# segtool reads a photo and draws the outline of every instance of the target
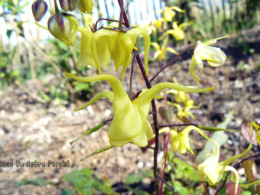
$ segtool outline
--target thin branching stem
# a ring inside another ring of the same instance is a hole
[[[132,59],[131,69],[130,76],[130,81],[129,86],[130,84],[129,89],[129,96],[132,100],[132,85],[133,75],[135,60],[136,56],[136,52],[135,52]]]
[[[153,118],[154,122],[155,136],[155,140],[154,159],[154,172],[156,189],[157,195],[159,192],[159,182],[157,177],[156,176],[158,172],[157,170],[158,168],[157,158],[158,154],[159,142],[159,127],[158,123],[157,110],[154,98],[152,101]],[[146,85],[148,89],[151,88],[151,84],[147,76],[143,65],[141,59],[139,55],[139,53],[137,53],[136,56],[137,61],[142,74],[145,81]],[[124,4],[123,0],[118,0],[118,2],[120,7],[121,13],[123,17],[125,24],[126,27],[130,27],[128,19],[124,9]]]
[[[180,53],[176,56],[167,64],[153,76],[150,80],[151,83],[164,69],[165,69],[172,64],[182,55],[187,51],[195,47],[195,45],[191,45],[193,46],[190,46],[186,48]]]
[[[175,191],[174,187],[173,187],[164,179],[157,174],[155,175],[164,183],[173,191]]]

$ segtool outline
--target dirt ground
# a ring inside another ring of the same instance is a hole
[[[0,161],[5,162],[14,162],[13,167],[0,167],[0,194],[59,194],[66,184],[62,184],[58,187],[51,185],[44,187],[38,187],[30,185],[14,188],[13,182],[18,181],[24,178],[31,179],[44,178],[52,182],[62,181],[63,175],[79,168],[90,167],[96,174],[109,179],[112,184],[124,181],[125,176],[143,169],[151,169],[153,165],[153,152],[149,149],[145,154],[136,145],[128,144],[119,148],[115,148],[81,162],[80,159],[101,147],[108,144],[107,132],[108,126],[104,126],[101,130],[83,138],[71,146],[69,143],[88,129],[113,116],[112,104],[107,100],[103,99],[86,110],[76,112],[72,110],[79,106],[71,103],[64,106],[55,101],[50,104],[40,103],[35,97],[40,90],[44,90],[43,80],[37,81],[29,81],[21,86],[15,85],[11,86],[4,91],[0,100]],[[260,122],[260,57],[259,37],[254,36],[254,41],[248,40],[249,47],[254,48],[253,54],[245,53],[242,48],[227,45],[221,40],[220,45],[227,55],[227,60],[224,66],[216,68],[206,66],[200,80],[202,87],[214,86],[216,91],[203,94],[192,94],[196,104],[202,104],[201,108],[194,112],[201,124],[212,126],[224,120],[225,114],[235,108],[235,114],[228,128],[240,130],[242,122],[255,120]],[[170,67],[153,82],[156,83],[164,79],[171,82],[174,75],[178,82],[184,85],[191,85],[196,84],[188,74],[188,59],[184,59],[190,54],[185,54],[182,60]],[[35,161],[49,163],[51,167],[17,167],[17,162]],[[136,73],[134,91],[140,90],[144,85],[140,73]],[[70,167],[52,167],[52,162],[63,162],[70,162]],[[158,63],[151,63],[150,70],[151,76],[161,67]],[[98,92],[110,86],[103,81],[102,84],[97,84]],[[175,68],[184,67],[180,71],[174,72]],[[255,146],[254,150],[260,152],[259,147]],[[239,131],[234,137],[242,136]],[[50,75],[49,82],[55,78]],[[161,152],[158,159],[162,158]]]

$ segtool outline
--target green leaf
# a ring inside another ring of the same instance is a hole
[[[207,154],[211,154],[212,151],[214,151],[215,146],[213,142],[211,141],[207,141],[202,151],[200,152],[199,153],[196,158],[196,162],[202,162],[206,160],[206,159],[210,157],[211,156]],[[226,143],[228,138],[227,134],[223,131],[218,131],[212,134],[214,135],[210,138],[212,139],[221,147],[222,145]],[[231,121],[234,114],[234,110],[232,110],[226,115],[225,120],[217,125],[217,128],[220,128],[225,129]]]
[[[69,173],[64,176],[64,180],[72,184],[72,185],[79,193],[84,194],[96,194],[96,192],[101,192],[107,194],[114,194],[114,192],[112,189],[111,185],[105,180],[100,180],[92,175],[92,171],[88,168],[84,168],[86,169],[76,170],[75,170]]]
[[[73,190],[69,188],[67,188],[63,190],[59,195],[74,195],[75,194]]]
[[[142,171],[138,173],[129,174],[125,179],[126,184],[130,185],[136,183],[137,183],[141,181],[145,178],[153,178],[153,171],[151,170],[144,170],[146,171]]]
[[[182,186],[182,183],[178,181],[175,181],[174,184],[174,188],[176,192],[178,192],[183,195],[188,194],[188,189]]]
[[[23,179],[19,182],[14,182],[15,189],[16,188],[17,188],[23,185],[31,185],[40,186],[44,186],[48,184],[49,184],[51,183],[42,178],[37,179],[31,180]]]

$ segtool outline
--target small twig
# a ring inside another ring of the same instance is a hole
[[[183,51],[173,58],[174,59],[167,64],[159,71],[150,79],[150,83],[151,82],[165,69],[170,65],[176,61],[181,55],[184,55],[182,54],[189,50],[195,47],[195,45],[191,45],[193,46],[190,46],[184,49]]]
[[[184,123],[182,124],[171,124],[163,125],[159,125],[159,127],[170,127],[181,126],[185,126],[192,125],[197,127],[198,125],[199,124],[191,123]]]
[[[97,30],[97,25],[99,21],[104,20],[112,22],[118,22],[120,21],[106,18],[99,18],[94,25],[94,28],[93,28],[96,32]],[[124,21],[122,24],[126,25],[125,24]]]
[[[130,84],[129,89],[129,97],[132,98],[132,86],[133,74],[135,61],[136,55],[136,51],[133,56],[131,67],[130,78],[130,82],[129,86]]]
[[[155,175],[164,183],[173,191],[175,191],[174,187],[171,186],[167,181],[162,178],[157,174]]]

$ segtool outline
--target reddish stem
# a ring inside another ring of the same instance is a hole
[[[173,58],[174,59],[167,64],[159,71],[151,78],[153,79],[150,79],[150,83],[151,82],[165,69],[170,65],[176,61],[181,55],[190,49],[194,48],[196,46],[192,45],[193,46],[190,46],[184,49],[183,51]]]

